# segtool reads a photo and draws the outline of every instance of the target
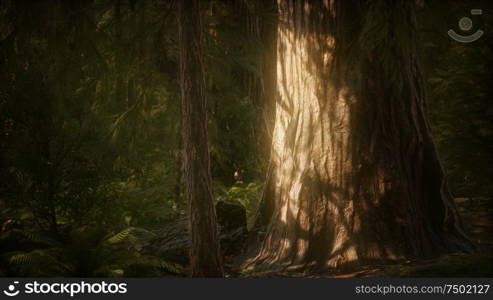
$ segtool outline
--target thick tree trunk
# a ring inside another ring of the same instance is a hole
[[[182,108],[182,129],[184,152],[183,167],[189,211],[190,253],[191,272],[193,277],[219,277],[223,276],[216,222],[216,216],[213,201],[212,185],[208,147],[207,124],[206,95],[203,59],[202,28],[199,5],[199,0],[180,0],[178,4],[178,12],[180,55],[180,73]]]
[[[435,256],[444,253],[458,251],[474,251],[474,246],[463,233],[459,217],[447,188],[445,177],[430,132],[424,110],[424,98],[415,42],[415,25],[413,1],[367,1],[335,0],[306,1],[278,0],[279,16],[277,58],[277,87],[276,110],[270,165],[263,200],[273,206],[268,216],[269,220],[263,240],[255,255],[248,260],[245,265],[260,264],[281,267],[307,267],[322,268],[343,267],[382,261]],[[364,22],[375,22],[370,14],[384,20],[384,27],[373,27]],[[368,38],[375,32],[386,35],[381,40]]]

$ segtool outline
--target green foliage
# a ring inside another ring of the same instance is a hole
[[[0,6],[0,219],[3,257],[0,261],[0,273],[15,276],[161,276],[172,273],[181,273],[181,267],[170,260],[143,253],[157,228],[162,228],[185,215],[186,207],[181,176],[180,97],[177,75],[177,30],[173,1],[102,1],[76,2],[64,1],[55,3],[2,1]],[[244,180],[255,181],[261,177],[261,162],[256,154],[253,126],[257,116],[247,87],[243,81],[246,73],[257,72],[261,47],[255,38],[237,34],[245,29],[233,6],[213,1],[209,7],[204,6],[207,49],[206,63],[210,117],[210,144],[214,179],[227,190],[235,181],[235,173],[240,173]],[[228,196],[239,199],[253,211],[256,201],[257,186],[246,185]],[[15,230],[2,228],[10,222],[15,225]]]
[[[224,200],[228,201],[237,202],[241,204],[246,208],[248,228],[252,228],[254,219],[260,198],[261,200],[262,184],[257,182],[245,183],[240,181],[229,187],[219,187],[216,198],[218,200]]]
[[[208,93],[208,104],[210,119],[209,126],[210,148],[213,177],[220,179],[226,186],[235,184],[234,172],[241,172],[247,181],[257,180],[263,176],[262,171],[265,163],[259,159],[259,153],[265,149],[256,149],[258,136],[255,135],[259,112],[252,99],[248,77],[252,74],[261,74],[261,53],[263,46],[259,38],[247,32],[245,23],[245,16],[233,7],[225,3],[212,1],[209,10],[212,14],[204,17],[212,33],[207,40],[206,64]]]
[[[8,252],[5,257],[12,272],[21,276],[95,276],[106,277],[137,276],[166,276],[183,274],[183,267],[176,263],[159,257],[141,253],[142,249],[151,242],[156,234],[142,228],[129,227],[115,234],[110,234],[101,228],[91,226],[78,228],[55,240],[40,233],[17,231],[20,243],[26,243],[23,248],[33,248],[29,250]],[[139,274],[135,274],[135,269],[139,269]]]
[[[125,241],[132,244],[133,247],[136,248],[141,249],[143,245],[151,240],[157,236],[153,232],[146,230],[142,228],[129,227],[113,235],[104,241],[110,244],[115,244],[120,243]]]

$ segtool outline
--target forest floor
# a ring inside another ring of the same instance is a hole
[[[456,200],[459,211],[463,218],[465,228],[470,237],[477,243],[480,251],[476,254],[449,254],[438,258],[426,260],[414,260],[399,264],[385,265],[373,265],[365,266],[351,272],[329,273],[320,273],[316,274],[293,272],[281,272],[244,274],[245,277],[282,277],[335,278],[368,277],[489,277],[493,276],[493,200],[489,199],[475,199],[472,201],[466,198],[457,198]]]

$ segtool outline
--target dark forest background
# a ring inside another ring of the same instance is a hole
[[[97,0],[87,1],[4,1],[0,4],[0,276],[184,276],[187,272],[186,237],[183,233],[186,221],[186,204],[181,173],[182,155],[178,60],[176,1]],[[276,13],[260,1],[211,1],[201,1],[205,38],[205,65],[207,84],[210,154],[215,197],[228,211],[225,215],[218,212],[222,247],[227,263],[241,250],[241,237],[252,224],[262,189],[268,161],[268,138],[264,117],[265,107],[252,92],[262,75],[265,40],[258,28],[275,21]],[[484,212],[490,210],[493,193],[493,142],[492,40],[493,17],[489,1],[421,1],[419,15],[421,60],[425,71],[428,113],[432,124],[433,133],[448,175],[451,192],[463,209]],[[485,31],[484,37],[473,43],[463,44],[450,39],[445,32],[456,27],[459,18],[470,15],[470,8],[483,8],[483,15],[473,18],[475,27]],[[245,208],[247,224],[231,224],[229,214],[235,214]]]

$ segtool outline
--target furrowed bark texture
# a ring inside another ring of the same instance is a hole
[[[374,49],[364,49],[365,14],[372,6],[371,2],[344,0],[306,1],[278,0],[279,17],[277,51],[277,87],[276,110],[270,166],[262,202],[274,203],[262,242],[256,253],[246,261],[245,266],[259,264],[281,268],[312,267],[318,269],[350,267],[371,262],[430,257],[444,253],[457,251],[474,252],[474,246],[463,233],[459,217],[448,190],[443,170],[434,145],[424,110],[424,95],[414,39],[416,32],[413,1],[394,1],[390,16],[385,9],[374,9],[389,25],[377,30],[387,30],[384,42]],[[373,1],[374,5],[387,2]],[[402,40],[401,33],[408,35]]]
[[[182,108],[182,129],[184,152],[183,166],[184,178],[188,200],[190,243],[190,253],[191,275],[195,277],[223,277],[216,222],[216,216],[213,201],[212,185],[208,147],[207,124],[206,95],[204,71],[201,18],[198,0],[179,0],[178,5],[179,38],[180,50],[180,73]]]

